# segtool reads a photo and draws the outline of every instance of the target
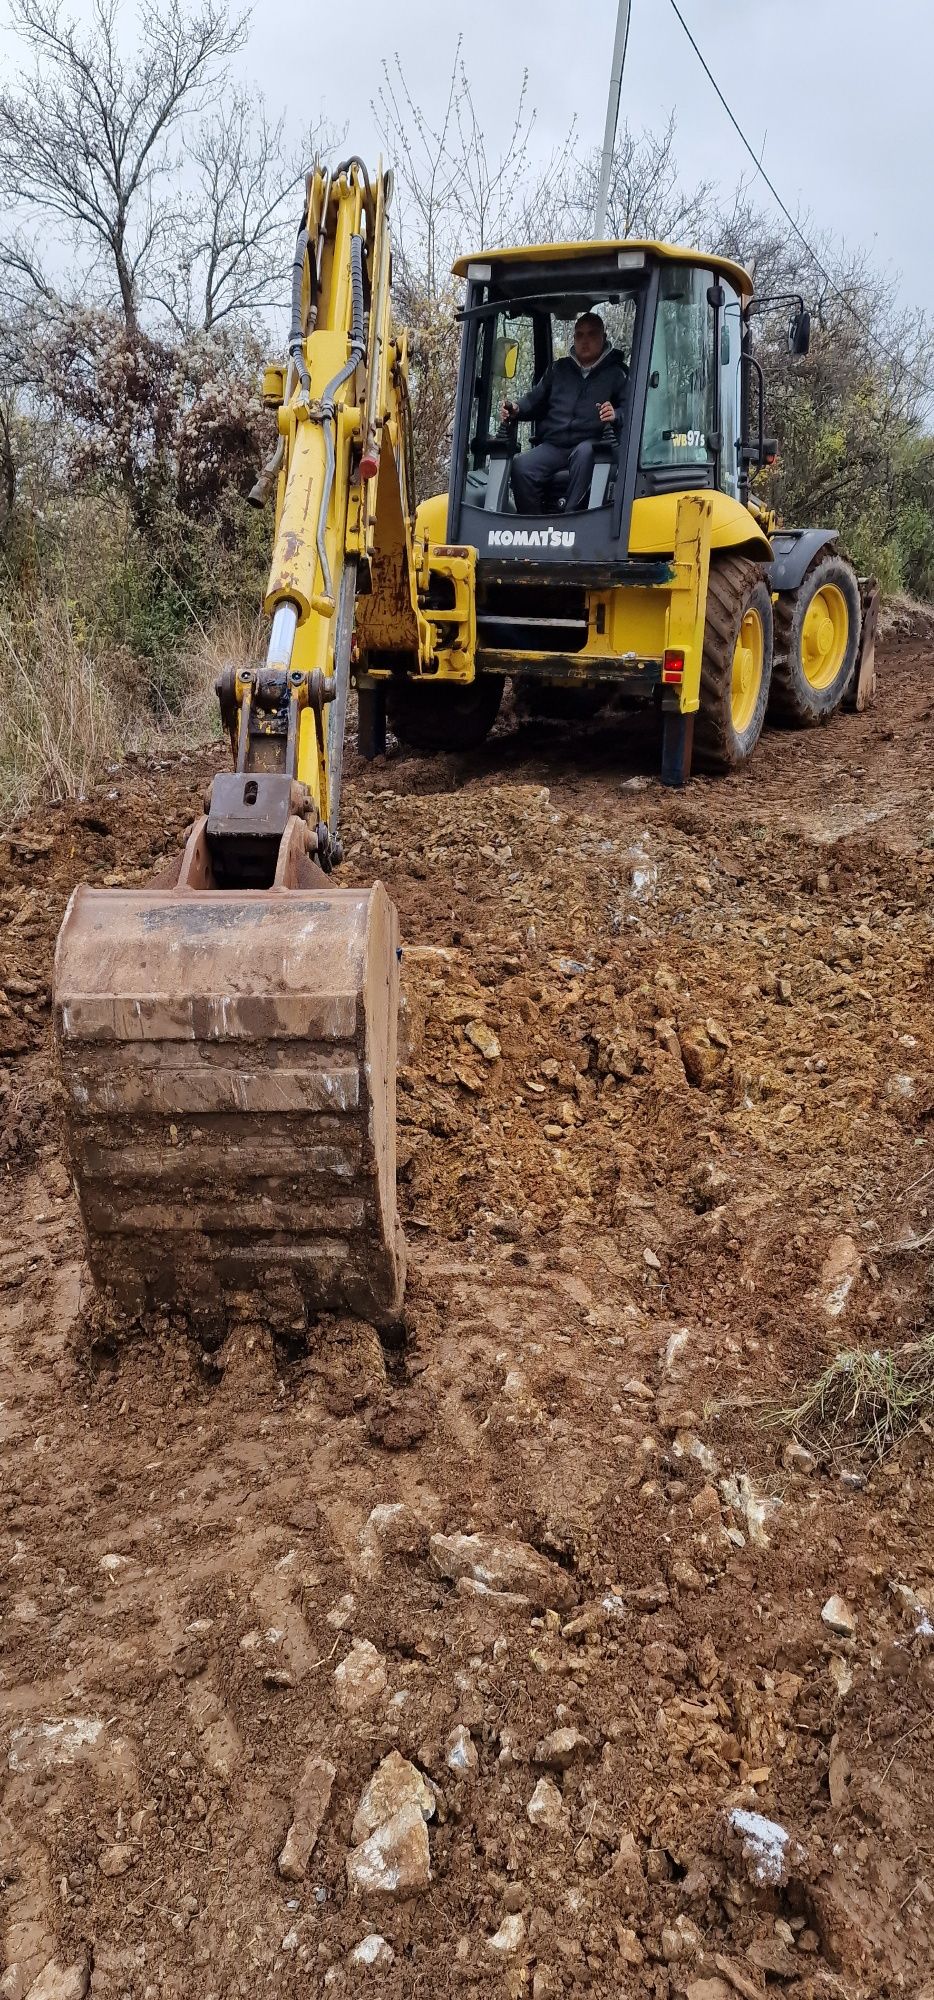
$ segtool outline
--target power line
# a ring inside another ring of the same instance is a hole
[[[866,339],[893,363],[904,365],[904,357],[895,350],[889,349],[857,311],[826,269],[783,200],[739,123],[705,58],[676,0],[669,0],[672,8],[721,104],[760,176],[826,285],[860,328]],[[934,386],[908,367],[908,377],[928,395],[934,396]]]

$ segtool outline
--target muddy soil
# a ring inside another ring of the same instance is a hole
[[[5,1194],[0,1264],[0,1996],[146,1996],[656,1995],[656,2000],[934,1994],[934,1572],[931,1431],[924,1426],[879,1464],[853,1444],[809,1454],[773,1417],[843,1348],[903,1346],[931,1335],[934,813],[931,650],[900,639],[883,652],[876,710],[813,733],[768,733],[748,774],[665,794],[648,732],[508,724],[477,758],[350,763],[347,880],[383,879],[398,903],[405,946],[399,1176],[410,1261],[405,1341],[388,1348],[360,1322],[327,1320],[286,1346],[258,1318],[202,1344],[165,1324],[115,1337],[96,1314],[59,1138],[49,1059],[49,987],[53,941],[73,882],[141,881],[178,842],[221,752],[121,771],[96,796],[17,829],[0,849],[0,1156]],[[385,1871],[382,1892],[346,1866],[363,1787],[393,1748],[428,1777],[428,1886]],[[278,1858],[313,1758],[336,1773],[310,1860],[281,1875]]]

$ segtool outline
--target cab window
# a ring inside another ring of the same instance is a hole
[[[713,274],[695,267],[668,265],[662,268],[650,366],[640,462],[647,468],[710,465],[716,460],[717,362],[714,352],[716,316],[707,296]]]
[[[490,448],[500,424],[503,401],[518,401],[533,384],[536,377],[535,352],[535,327],[532,315],[502,311],[483,320],[480,327],[468,446],[468,467],[465,497],[469,504],[482,505],[488,478]]]

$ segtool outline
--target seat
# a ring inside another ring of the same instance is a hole
[[[616,436],[609,440],[601,439],[595,444],[594,467],[587,504],[587,511],[598,510],[608,503],[612,480],[615,473],[618,450]],[[563,496],[566,492],[570,475],[566,469],[554,474],[548,485],[547,496],[560,511],[563,506]]]

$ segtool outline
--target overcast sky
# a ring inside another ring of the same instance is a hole
[[[930,162],[931,90],[934,73],[934,0],[742,0],[679,0],[683,11],[715,75],[788,206],[809,216],[808,227],[870,249],[908,302],[934,309]],[[576,113],[582,142],[601,143],[617,0],[472,0],[463,12],[410,5],[394,13],[380,0],[342,0],[339,14],[319,0],[256,0],[255,25],[240,71],[298,126],[323,110],[366,158],[378,149],[371,103],[380,83],[381,61],[399,51],[410,86],[430,116],[438,114],[460,27],[479,114],[492,142],[507,127],[525,66],[542,154],[560,141]],[[750,165],[667,0],[634,0],[621,114],[634,126],[661,127],[674,109],[677,119],[676,153],[685,183],[712,176],[730,190]],[[86,12],[88,0],[65,0],[66,11]],[[0,0],[0,24],[9,20],[9,0]],[[1,45],[9,61],[15,46],[5,33]]]
[[[867,247],[900,280],[904,300],[934,307],[931,205],[931,91],[934,78],[934,0],[711,0],[680,0],[681,8],[721,87],[765,163],[788,207],[809,210],[815,226]],[[379,84],[381,59],[398,50],[413,88],[435,107],[462,27],[465,55],[481,113],[491,133],[509,118],[524,65],[544,150],[562,137],[576,112],[582,136],[601,143],[617,0],[473,0],[461,10],[411,5],[393,12],[375,0],[346,5],[339,32],[329,11],[309,0],[282,0],[279,7],[263,7],[248,66],[271,99],[283,93],[279,56],[286,48],[285,85],[294,105],[305,87],[312,107],[323,102],[361,152],[375,143],[370,103]],[[678,162],[687,181],[713,175],[731,189],[749,163],[667,0],[634,0],[621,114],[633,124],[659,127],[676,110]],[[329,48],[346,83],[331,89],[325,84]]]

